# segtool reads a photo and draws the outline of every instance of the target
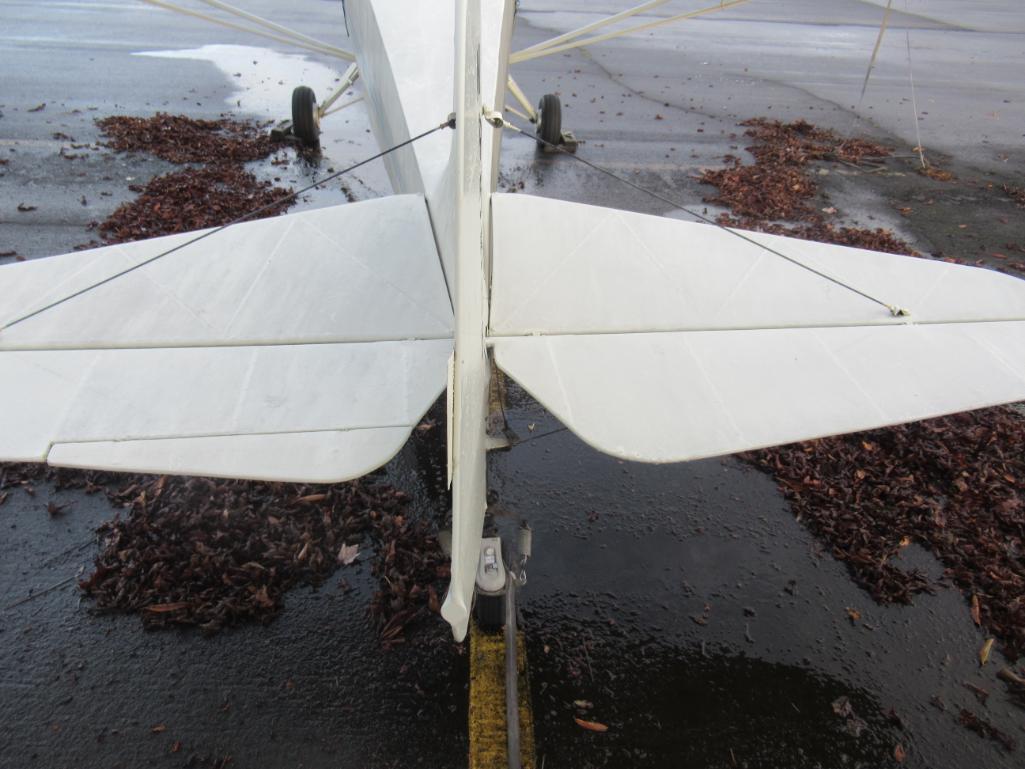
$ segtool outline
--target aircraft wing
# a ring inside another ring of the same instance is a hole
[[[909,421],[1025,399],[1025,281],[989,270],[755,233],[745,235],[864,293],[910,312],[907,317],[893,317],[886,307],[717,227],[517,194],[493,195],[493,290],[490,332],[496,363],[586,442],[603,451],[626,459],[654,462],[684,461]]]
[[[0,460],[44,461],[63,466],[329,483],[355,477],[382,465],[400,449],[413,427],[445,388],[453,331],[452,311],[423,196],[402,195],[239,224],[150,263],[148,259],[196,236],[190,233],[84,251],[0,268],[0,384]],[[63,298],[74,297],[19,322],[12,322]],[[77,291],[109,279],[77,297]]]

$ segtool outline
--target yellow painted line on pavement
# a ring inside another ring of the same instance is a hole
[[[505,645],[503,632],[486,633],[478,629],[475,623],[471,622],[470,635],[469,760],[469,769],[505,769],[508,765],[505,706]],[[523,635],[521,631],[517,635],[517,651],[520,725],[521,761],[523,769],[536,769],[533,721],[527,673],[526,651]]]

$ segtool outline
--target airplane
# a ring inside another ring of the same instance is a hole
[[[555,102],[544,97],[536,111],[508,75],[509,64],[614,34],[597,30],[665,2],[655,0],[520,52],[511,52],[514,0],[409,3],[398,0],[346,0],[345,19],[355,51],[329,51],[351,64],[335,94],[319,106],[306,90],[293,97],[293,133],[314,140],[319,120],[359,76],[370,121],[396,195],[0,267],[0,459],[79,468],[322,483],[350,480],[380,467],[398,452],[429,407],[445,392],[453,525],[451,583],[441,611],[457,640],[465,638],[473,601],[487,500],[488,390],[495,368],[510,377],[588,445],[633,462],[679,462],[889,425],[1025,399],[1025,282],[994,271],[497,191],[499,153],[503,132],[517,130],[504,116],[507,89],[536,124],[537,141],[550,149],[564,139]],[[296,40],[286,30],[257,25],[276,38]]]

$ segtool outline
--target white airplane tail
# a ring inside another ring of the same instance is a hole
[[[876,427],[1025,399],[1025,281],[989,270],[754,233],[744,240],[722,228],[517,194],[493,195],[494,265],[490,337],[497,364],[590,445],[609,454],[645,462],[683,461]],[[907,317],[894,317],[885,305],[907,309]],[[760,242],[788,256],[792,262],[758,246]]]

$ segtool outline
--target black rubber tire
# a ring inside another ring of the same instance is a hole
[[[314,90],[306,86],[299,86],[294,89],[292,96],[292,132],[294,136],[308,146],[315,147],[319,145],[319,118]]]
[[[506,596],[504,592],[498,595],[489,595],[478,592],[476,596],[473,611],[478,627],[485,632],[496,632],[502,629],[505,623],[505,606]]]
[[[547,145],[560,145],[562,136],[561,121],[561,102],[555,94],[544,94],[541,99],[538,108],[538,119],[536,135],[539,147],[543,147]]]

